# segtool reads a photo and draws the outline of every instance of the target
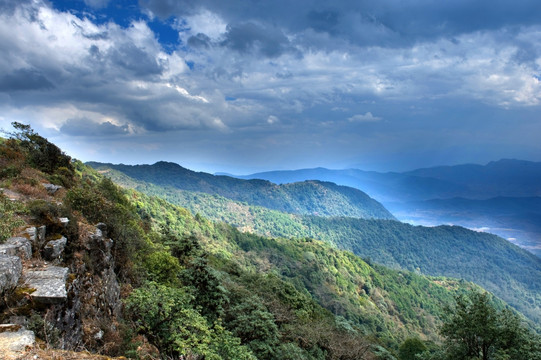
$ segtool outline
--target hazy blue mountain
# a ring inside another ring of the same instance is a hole
[[[320,168],[285,171],[276,171],[257,173],[237,177],[245,179],[263,179],[278,183],[287,183],[295,181],[314,180],[324,180],[361,189],[380,201],[396,201],[440,199],[459,197],[474,199],[485,199],[502,196],[511,197],[522,197],[541,196],[541,163],[518,160],[505,159],[482,165],[467,164],[463,165],[434,167],[399,173],[395,172],[384,173],[354,169],[334,170]]]
[[[405,175],[436,179],[464,186],[467,190],[458,196],[469,198],[483,199],[501,196],[514,197],[520,197],[541,196],[541,162],[535,162],[507,159],[491,162],[485,165],[467,165],[445,166],[420,169],[409,172],[403,173]]]
[[[464,185],[457,184],[444,180],[393,172],[383,173],[355,169],[333,170],[322,168],[316,168],[312,169],[290,170],[264,172],[241,176],[236,177],[246,179],[264,179],[279,184],[309,180],[315,180],[330,181],[340,185],[344,185],[361,189],[366,192],[379,201],[383,202],[388,201],[395,201],[429,199],[437,197],[450,197],[455,196],[466,190]]]
[[[288,171],[275,171],[242,176],[247,179],[259,178],[279,183],[316,179],[328,181],[361,189],[380,202],[400,220],[426,225],[453,224],[489,231],[511,240],[541,257],[541,209],[539,205],[541,192],[541,163],[518,160],[505,159],[482,165],[470,164],[427,168],[401,173],[390,172],[386,173],[371,172],[354,169],[340,170],[332,170],[320,168]]]
[[[149,182],[157,185],[172,187],[178,189],[219,195],[227,198],[289,213],[309,215],[328,216],[345,216],[363,218],[395,219],[392,215],[384,206],[361,191],[352,187],[340,186],[330,182],[314,181],[307,181],[288,184],[278,185],[265,180],[244,180],[226,176],[217,176],[202,172],[195,172],[182,167],[177,164],[166,162],[159,162],[153,165],[116,165],[91,162],[87,164],[103,172],[109,169],[117,170],[134,179]]]

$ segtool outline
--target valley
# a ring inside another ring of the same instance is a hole
[[[539,227],[541,215],[541,163],[508,159],[493,162],[483,165],[462,165],[435,167],[399,173],[395,172],[384,173],[354,169],[340,170],[333,170],[321,168],[285,171],[274,171],[238,177],[245,179],[265,179],[279,184],[314,179],[332,182],[361,189],[380,202],[400,220],[417,225],[434,226],[443,224],[460,225],[474,230],[490,232],[502,237],[541,257],[541,228]]]

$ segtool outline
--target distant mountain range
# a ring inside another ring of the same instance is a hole
[[[380,202],[400,220],[424,225],[455,224],[492,232],[511,240],[534,253],[541,256],[541,181],[541,162],[504,159],[483,165],[472,164],[426,168],[402,173],[392,172],[384,173],[354,169],[340,170],[332,170],[321,168],[286,171],[275,171],[252,174],[238,177],[244,179],[265,179],[279,184],[312,179],[332,182],[361,189]]]

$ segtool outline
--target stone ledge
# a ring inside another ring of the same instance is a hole
[[[65,285],[68,273],[68,268],[50,266],[39,270],[30,270],[26,271],[24,277],[26,286],[37,290],[30,295],[36,301],[45,304],[55,304],[63,302],[67,299],[67,293]]]

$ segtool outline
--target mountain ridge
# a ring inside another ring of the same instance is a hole
[[[119,165],[91,162],[87,164],[102,172],[108,169],[118,170],[135,179],[149,182],[164,186],[170,186],[178,189],[219,195],[239,201],[244,201],[269,208],[289,213],[306,214],[325,216],[349,216],[363,218],[377,218],[394,219],[394,216],[379,203],[360,190],[323,181],[314,180],[289,184],[278,185],[266,180],[256,179],[246,180],[223,176],[217,176],[203,172],[197,173],[174,163],[160,162],[150,165]]]

